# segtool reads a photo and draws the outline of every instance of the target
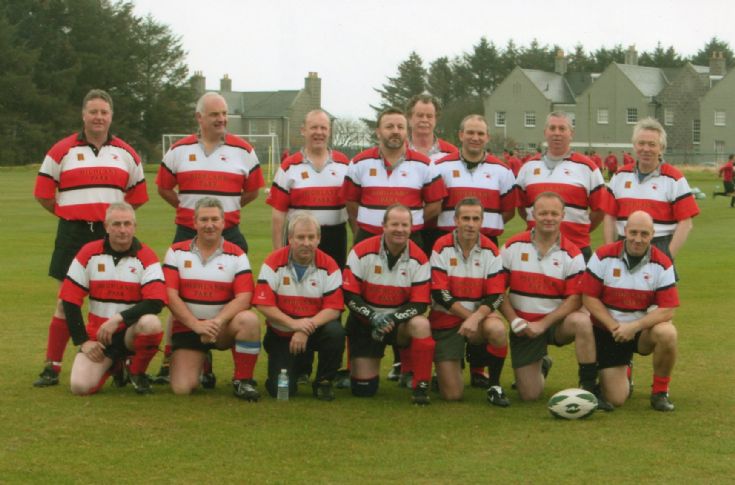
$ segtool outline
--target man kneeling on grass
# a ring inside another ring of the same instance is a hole
[[[129,372],[129,379],[138,394],[146,394],[152,392],[145,372],[150,361],[157,351],[162,335],[161,323],[157,316],[166,301],[166,293],[160,264],[154,252],[135,238],[136,220],[132,205],[122,202],[110,204],[106,212],[104,225],[107,235],[103,240],[91,242],[82,247],[70,266],[60,292],[69,330],[75,345],[80,345],[71,370],[71,392],[78,395],[88,395],[98,391],[112,372],[116,372],[116,382],[122,386],[127,380],[123,372]],[[85,329],[81,308],[86,295],[90,296],[88,323]],[[124,361],[132,355],[129,366],[123,370]]]
[[[260,396],[253,380],[253,372],[260,349],[260,325],[256,314],[249,309],[254,286],[249,260],[240,247],[225,240],[222,235],[225,223],[223,207],[219,199],[204,197],[195,203],[194,226],[197,234],[194,239],[173,244],[167,252],[164,263],[170,310],[174,318],[172,330],[172,358],[170,370],[170,385],[175,394],[188,394],[198,388],[207,350],[230,350],[234,361],[233,390],[235,396],[246,401],[257,401]]]

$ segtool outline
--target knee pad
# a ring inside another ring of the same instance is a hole
[[[357,379],[353,377],[351,379],[351,391],[354,397],[371,397],[375,395],[378,389],[379,383],[379,376],[376,376],[370,379]]]

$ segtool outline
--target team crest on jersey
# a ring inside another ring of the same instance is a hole
[[[369,176],[377,176],[377,169],[373,168],[372,167],[369,171]]]
[[[541,169],[539,168],[535,168],[533,171],[533,175],[540,175],[541,173]]]
[[[185,260],[184,264],[184,268],[191,268],[192,266],[192,261],[190,260]]]
[[[97,266],[97,271],[100,272],[104,272],[105,270],[105,264],[103,263],[99,263]]]
[[[408,175],[408,173],[404,171],[401,171],[399,172],[402,177],[407,177]]]
[[[224,264],[220,263],[219,264],[218,262],[217,267],[220,271],[224,271]]]
[[[303,171],[302,173],[301,171],[301,177],[304,181],[305,180],[309,178],[309,175],[307,171]]]
[[[84,161],[85,158],[83,153],[77,153],[77,160],[80,161]]]
[[[655,183],[651,185],[652,190],[656,191],[658,187],[657,184],[655,184]]]
[[[453,170],[452,173],[453,178],[459,178],[460,176],[460,171],[458,170]]]
[[[317,282],[314,280],[310,280],[310,283],[312,287],[316,287],[317,286]]]
[[[283,284],[286,285],[290,285],[290,277],[288,276],[284,276],[283,279]]]
[[[479,267],[480,265],[480,261],[478,260],[474,260],[474,266]]]
[[[188,158],[190,162],[193,162],[197,160],[196,155],[197,154],[189,154],[189,158]]]
[[[651,274],[644,272],[643,274],[643,278],[645,281],[649,281],[651,278]]]
[[[632,186],[632,182],[630,181],[626,181],[624,185],[625,190],[626,189],[630,189]]]
[[[613,277],[618,278],[621,276],[621,272],[620,268],[614,268],[613,271]]]
[[[491,179],[491,174],[489,173],[485,173],[484,176],[487,179]]]
[[[401,270],[400,273],[400,275],[405,277],[407,274],[405,270]]]
[[[558,259],[554,258],[552,258],[552,262],[553,266],[559,267],[560,265],[560,261]]]
[[[129,269],[132,274],[136,274],[137,270],[137,268],[132,266],[130,267],[129,268]]]
[[[112,154],[111,158],[116,161],[120,160],[119,159],[119,156],[116,154]]]
[[[374,273],[377,274],[382,274],[382,267],[380,265],[376,265],[374,268]]]
[[[223,154],[221,155],[220,156],[220,160],[224,162],[228,161],[227,160],[227,157]]]
[[[524,252],[524,253],[521,254],[521,261],[526,262],[529,260],[529,254]]]
[[[457,266],[458,263],[457,258],[450,258],[450,266]]]
[[[566,176],[570,176],[571,174],[570,170],[568,169],[564,169],[563,172]]]
[[[336,172],[332,170],[330,170],[330,174],[335,177],[337,176]]]

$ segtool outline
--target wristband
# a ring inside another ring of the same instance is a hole
[[[510,327],[511,325],[511,330],[516,334],[520,333],[528,327],[528,323],[522,318],[518,317],[511,322]]]

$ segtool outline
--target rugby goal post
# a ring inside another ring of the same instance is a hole
[[[278,135],[274,133],[268,134],[233,134],[243,139],[253,146],[260,162],[266,184],[266,189],[270,187],[274,175],[280,164],[280,159],[281,149]],[[162,134],[162,153],[165,154],[174,143],[183,138],[190,135],[184,134]]]

